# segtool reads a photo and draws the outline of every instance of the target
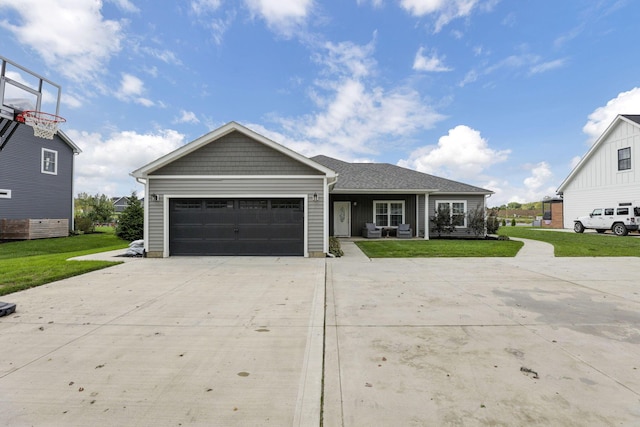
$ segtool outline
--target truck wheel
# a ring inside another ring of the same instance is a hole
[[[612,226],[612,230],[616,236],[626,236],[628,233],[628,231],[623,223],[616,223]]]
[[[583,233],[585,228],[584,227],[581,222],[575,222],[574,225],[574,231],[577,233]]]
[[[596,229],[597,233],[600,234],[604,233],[606,230],[604,229]]]

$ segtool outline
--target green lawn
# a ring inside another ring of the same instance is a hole
[[[355,242],[362,251],[370,258],[400,258],[423,257],[514,257],[523,245],[523,242],[502,240],[466,240],[458,239],[406,240],[368,240]]]
[[[127,247],[128,243],[116,237],[111,230],[107,232],[81,235],[71,237],[0,243],[0,295],[3,295],[92,271],[118,264],[117,262],[95,261],[67,261],[68,258]]]
[[[543,241],[552,244],[554,248],[555,257],[601,257],[640,256],[640,237],[635,233],[621,237],[608,234],[603,234],[587,233],[581,234],[570,232],[555,231],[529,227],[515,227],[508,226],[499,228],[498,234],[503,235]]]

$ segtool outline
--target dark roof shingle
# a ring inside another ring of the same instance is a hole
[[[491,194],[492,191],[478,187],[419,172],[387,163],[350,163],[326,156],[320,155],[310,159],[338,173],[339,177],[334,189],[338,191],[345,190],[360,190],[364,191],[379,190],[393,191],[414,190],[423,190],[436,191],[444,193],[468,193]]]

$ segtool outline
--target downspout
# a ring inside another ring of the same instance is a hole
[[[323,221],[324,225],[323,248],[323,252],[328,255],[329,253],[329,188],[334,185],[335,185],[338,180],[338,175],[336,175],[333,181],[329,182],[326,176],[323,180],[324,185],[323,192],[324,196],[323,197]]]
[[[70,230],[71,232],[75,231],[75,188],[74,184],[75,166],[75,158],[79,153],[74,152],[72,157],[71,174],[71,192],[72,196],[71,201],[71,207]]]
[[[148,231],[149,223],[149,194],[147,184],[147,180],[142,178],[136,177],[136,181],[140,184],[144,185],[145,194],[144,197],[144,214],[143,229],[144,249],[146,255],[149,251]]]

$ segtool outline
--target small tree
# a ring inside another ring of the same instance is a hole
[[[488,209],[486,224],[487,234],[496,234],[500,226],[500,223],[498,219],[498,212],[496,208]]]
[[[485,210],[482,206],[478,206],[473,210],[469,211],[467,215],[467,233],[473,233],[477,237],[484,236],[485,232]]]
[[[516,217],[512,218],[511,222],[511,226],[514,226],[515,228],[516,224],[516,220],[515,218]]]
[[[143,238],[144,230],[144,209],[134,190],[129,198],[129,204],[120,215],[118,224],[116,228],[116,236],[128,241],[138,240]]]
[[[455,226],[453,223],[450,211],[448,204],[439,204],[437,209],[433,217],[431,217],[431,231],[437,232],[439,237],[441,237],[442,233],[450,234],[455,230]]]

